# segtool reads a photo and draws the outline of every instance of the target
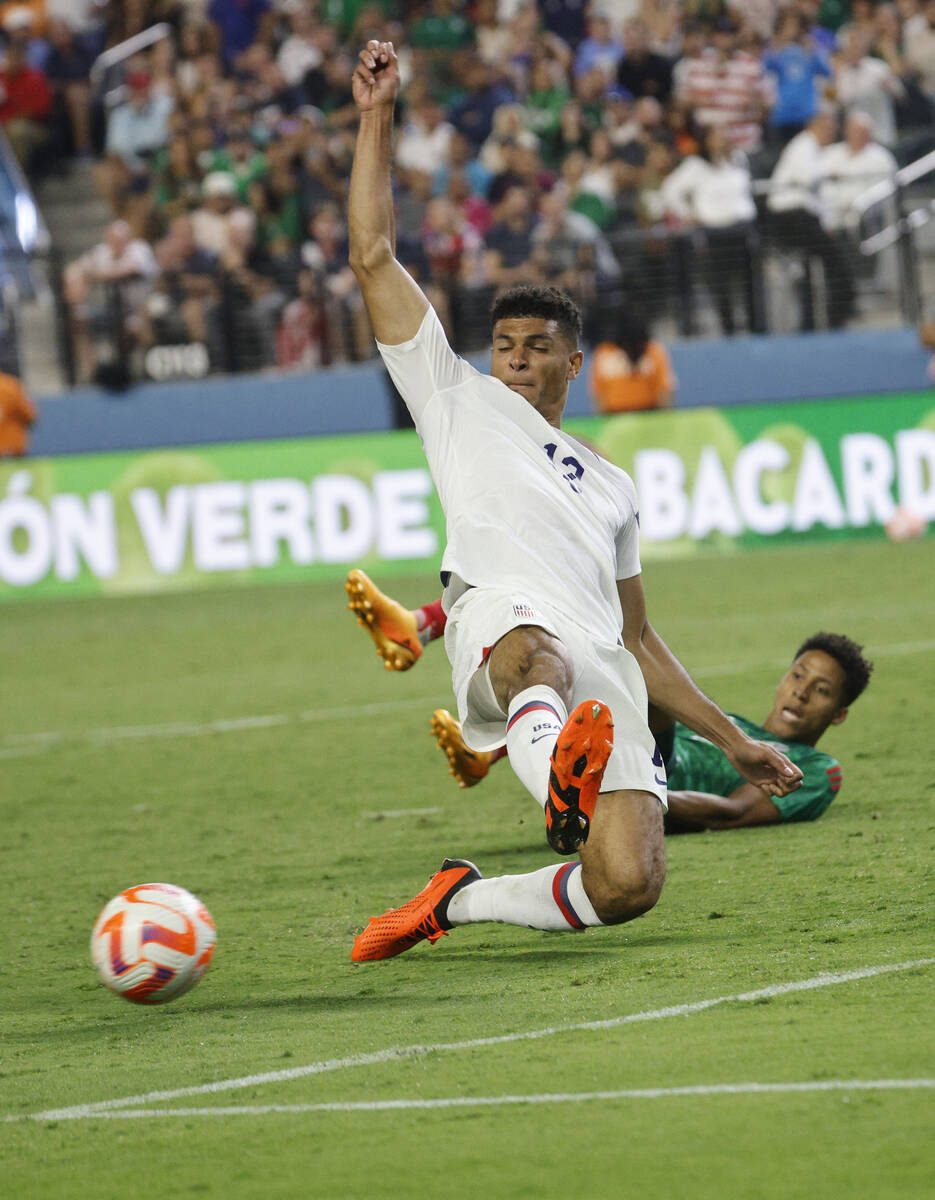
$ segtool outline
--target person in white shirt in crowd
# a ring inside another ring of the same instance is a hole
[[[137,307],[148,284],[158,273],[158,267],[152,250],[148,243],[134,236],[131,226],[125,220],[117,220],[108,226],[101,242],[66,266],[64,273],[64,293],[69,312],[74,352],[80,377],[84,380],[92,379],[96,365],[91,326],[97,321],[113,318],[115,311],[128,320]]]
[[[396,161],[399,166],[432,175],[449,161],[449,150],[451,139],[455,132],[454,128],[445,118],[444,108],[432,97],[428,88],[414,85],[410,90],[411,105],[397,142]]]
[[[820,195],[826,214],[826,225],[833,231],[847,231],[852,225],[849,215],[853,203],[868,189],[885,180],[892,180],[898,168],[896,160],[890,150],[873,140],[874,123],[869,114],[855,109],[845,120],[844,139],[825,148],[822,156],[824,173]]]
[[[906,20],[904,28],[906,43],[906,48],[904,60],[906,68],[918,79],[919,84],[928,97],[935,100],[935,0],[927,0],[921,12]]]
[[[252,223],[256,220],[252,211],[238,204],[236,179],[231,173],[223,171],[213,171],[206,176],[202,184],[202,203],[191,214],[195,241],[197,245],[221,258],[230,252],[238,239],[238,234],[232,231],[244,220],[244,213]]]
[[[818,259],[823,266],[826,295],[827,321],[830,328],[842,327],[853,313],[854,299],[853,279],[848,257],[826,227],[826,214],[821,192],[826,171],[823,150],[833,142],[838,123],[833,112],[821,108],[801,133],[792,138],[783,151],[771,175],[767,203],[770,236],[776,248],[806,258],[800,293],[800,329],[807,332],[816,328],[816,319],[811,260]]]
[[[291,33],[283,42],[277,53],[276,62],[287,84],[292,88],[301,83],[308,71],[321,65],[324,57],[316,38],[317,24],[310,11],[304,7],[298,7],[289,12],[288,17]]]
[[[897,135],[895,112],[895,100],[905,95],[905,90],[900,80],[887,63],[869,54],[870,44],[867,36],[862,30],[852,27],[839,33],[839,52],[833,60],[833,85],[835,99],[845,112],[857,110],[865,112],[872,118],[875,140],[887,146],[894,144]]]
[[[723,333],[729,336],[736,332],[736,301],[741,300],[746,316],[746,328],[753,333],[764,331],[764,310],[759,263],[759,240],[755,224],[757,212],[752,192],[751,176],[745,155],[732,149],[723,130],[715,125],[704,132],[700,153],[686,157],[663,182],[661,191],[667,217],[689,227],[704,230],[703,272],[707,288],[714,301]]]
[[[145,209],[144,199],[150,183],[149,167],[151,156],[167,145],[169,137],[169,119],[174,107],[174,100],[166,95],[153,92],[151,76],[144,70],[131,69],[126,76],[127,99],[113,108],[107,118],[105,156],[95,169],[97,184],[105,201],[116,216],[125,216],[133,225],[138,209]]]

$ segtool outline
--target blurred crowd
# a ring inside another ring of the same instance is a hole
[[[613,340],[620,295],[665,279],[683,287],[687,252],[724,333],[764,328],[759,251],[764,228],[791,253],[806,236],[824,268],[831,325],[845,324],[853,311],[852,267],[843,241],[850,202],[929,142],[935,111],[935,0],[425,0],[23,0],[0,4],[5,49],[0,77],[0,121],[27,174],[61,169],[62,161],[87,158],[114,220],[104,240],[66,268],[65,285],[81,375],[94,374],[94,319],[119,320],[124,351],[181,342],[205,344],[216,369],[265,366],[301,368],[372,357],[373,339],[348,262],[344,209],[357,122],[349,83],[358,51],[370,36],[394,40],[402,63],[395,180],[398,254],[429,294],[458,349],[465,349],[496,288],[518,281],[547,281],[567,286],[584,303],[591,341]],[[161,22],[169,32],[91,80],[95,58]],[[760,195],[755,182],[774,176],[775,188]],[[802,297],[802,328],[808,328],[810,299]]]

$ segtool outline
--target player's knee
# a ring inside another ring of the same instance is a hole
[[[666,872],[664,859],[650,858],[643,862],[630,862],[625,868],[603,873],[598,879],[588,880],[586,886],[590,900],[599,919],[606,925],[620,924],[640,916],[653,909],[661,894]]]
[[[568,651],[558,639],[537,626],[523,626],[512,630],[496,644],[489,660],[490,680],[499,703],[505,712],[516,695],[530,687],[541,685],[549,686],[561,696],[566,705],[570,704],[574,670]]]

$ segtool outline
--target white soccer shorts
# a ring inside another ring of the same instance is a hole
[[[456,601],[448,615],[444,641],[452,668],[454,690],[465,741],[475,751],[488,751],[506,743],[506,715],[496,702],[486,665],[490,650],[507,632],[520,626],[539,626],[560,640],[568,651],[575,668],[571,708],[588,699],[601,700],[609,706],[614,720],[614,749],[604,773],[601,791],[640,790],[655,794],[665,809],[667,802],[666,772],[647,722],[647,691],[636,658],[621,644],[600,644],[575,622],[527,596],[494,588],[470,588]]]

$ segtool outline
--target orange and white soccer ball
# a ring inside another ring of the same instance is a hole
[[[897,542],[903,542],[917,539],[927,532],[927,526],[925,520],[912,510],[902,507],[896,509],[889,521],[884,526],[886,534],[890,541]]]
[[[211,914],[198,898],[183,888],[165,883],[148,883],[127,889],[112,899],[100,913],[91,935],[91,954],[101,980],[110,990],[133,1002],[150,1005],[163,1003],[191,989],[205,974],[213,956],[216,940],[216,930]]]

